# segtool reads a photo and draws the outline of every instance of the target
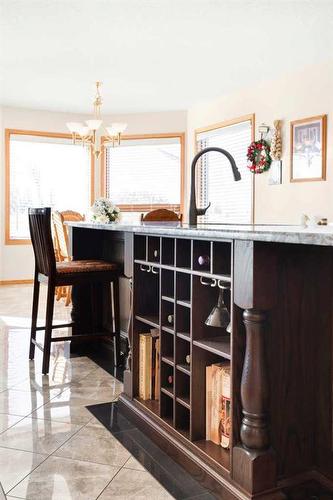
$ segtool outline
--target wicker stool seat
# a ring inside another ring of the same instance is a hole
[[[36,346],[43,351],[43,365],[42,370],[43,374],[47,374],[49,370],[50,351],[51,343],[66,340],[91,340],[95,341],[101,338],[113,337],[115,365],[119,365],[120,349],[120,319],[119,296],[119,279],[120,269],[116,263],[99,260],[79,260],[56,262],[51,231],[51,208],[29,208],[29,223],[30,233],[35,259],[35,269],[32,316],[29,358],[33,360]],[[91,333],[52,338],[52,330],[76,325],[74,323],[53,326],[53,311],[56,286],[90,285],[91,306],[94,311],[95,291],[95,284],[104,284],[108,291],[108,313],[112,320],[113,327],[108,327],[106,333],[96,334],[94,327]],[[46,320],[45,326],[37,327],[37,321],[40,283],[47,283],[47,297]],[[36,341],[36,334],[37,330],[45,330],[44,345]],[[111,287],[112,289],[112,301],[111,298]]]

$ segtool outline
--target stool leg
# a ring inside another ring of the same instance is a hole
[[[113,287],[113,291],[112,295],[113,303],[114,327],[114,336],[113,340],[114,344],[114,360],[115,366],[119,366],[120,362],[120,315],[119,292],[119,278],[117,277],[112,281]]]
[[[34,359],[35,349],[35,344],[31,341],[36,339],[36,332],[38,312],[39,296],[40,284],[38,280],[38,275],[36,271],[35,274],[34,278],[33,299],[32,312],[31,333],[30,342],[29,359],[32,360]]]
[[[48,284],[47,297],[46,319],[45,330],[44,348],[43,355],[43,362],[42,373],[46,375],[49,371],[50,353],[52,333],[53,315],[55,288],[53,284],[49,282]]]

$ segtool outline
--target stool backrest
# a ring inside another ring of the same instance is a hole
[[[54,250],[51,231],[51,208],[46,207],[44,208],[29,208],[28,215],[29,213],[29,225],[30,233],[35,259],[36,271],[47,276],[52,276],[56,270],[56,266]]]
[[[158,209],[150,211],[146,214],[141,214],[141,221],[144,222],[162,221],[169,222],[181,222],[182,220],[182,214],[179,214],[179,216],[176,212],[166,209]]]
[[[79,213],[71,210],[61,212],[57,211],[53,212],[52,216],[54,227],[55,239],[55,243],[60,262],[61,261],[66,260],[70,260],[71,256],[70,255],[69,242],[68,229],[64,223],[67,221],[83,221],[84,217]]]

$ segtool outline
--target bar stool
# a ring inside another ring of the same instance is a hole
[[[47,374],[49,370],[50,353],[51,343],[67,340],[95,340],[109,337],[113,337],[115,365],[119,365],[120,349],[120,321],[119,298],[119,269],[117,264],[101,260],[87,260],[63,262],[56,262],[51,231],[51,208],[29,208],[29,228],[35,259],[35,267],[30,345],[29,359],[34,359],[35,345],[43,351],[43,363],[42,370],[43,374]],[[71,326],[75,323],[53,325],[53,313],[55,290],[57,286],[79,285],[90,284],[92,295],[95,283],[113,283],[112,310],[114,321],[114,330],[101,335],[93,334],[83,334],[52,338],[52,330]],[[37,327],[37,323],[40,283],[47,283],[47,295],[46,322],[44,327]],[[44,345],[36,341],[36,334],[37,330],[45,330]]]

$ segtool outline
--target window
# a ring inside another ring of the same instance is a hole
[[[210,201],[211,206],[203,217],[199,218],[200,222],[217,223],[253,223],[253,176],[246,166],[247,162],[246,156],[248,146],[252,140],[254,127],[254,116],[250,115],[245,117],[208,128],[196,131],[197,150],[199,151],[207,147],[216,146],[224,149],[231,153],[241,174],[241,180],[235,183],[229,161],[221,153],[210,152],[202,156],[197,172],[197,207],[206,207]]]
[[[122,139],[120,146],[114,147],[106,146],[105,163],[105,194],[125,212],[143,212],[158,208],[168,208],[175,211],[180,211],[182,204],[184,151],[184,134],[167,134],[163,135],[137,136],[128,136]]]
[[[6,244],[29,243],[28,208],[33,207],[49,206],[59,210],[71,209],[82,213],[86,212],[92,201],[93,195],[93,179],[94,171],[92,158],[85,148],[72,144],[71,136],[66,134],[59,134],[6,130],[6,169],[7,173],[6,204]]]

